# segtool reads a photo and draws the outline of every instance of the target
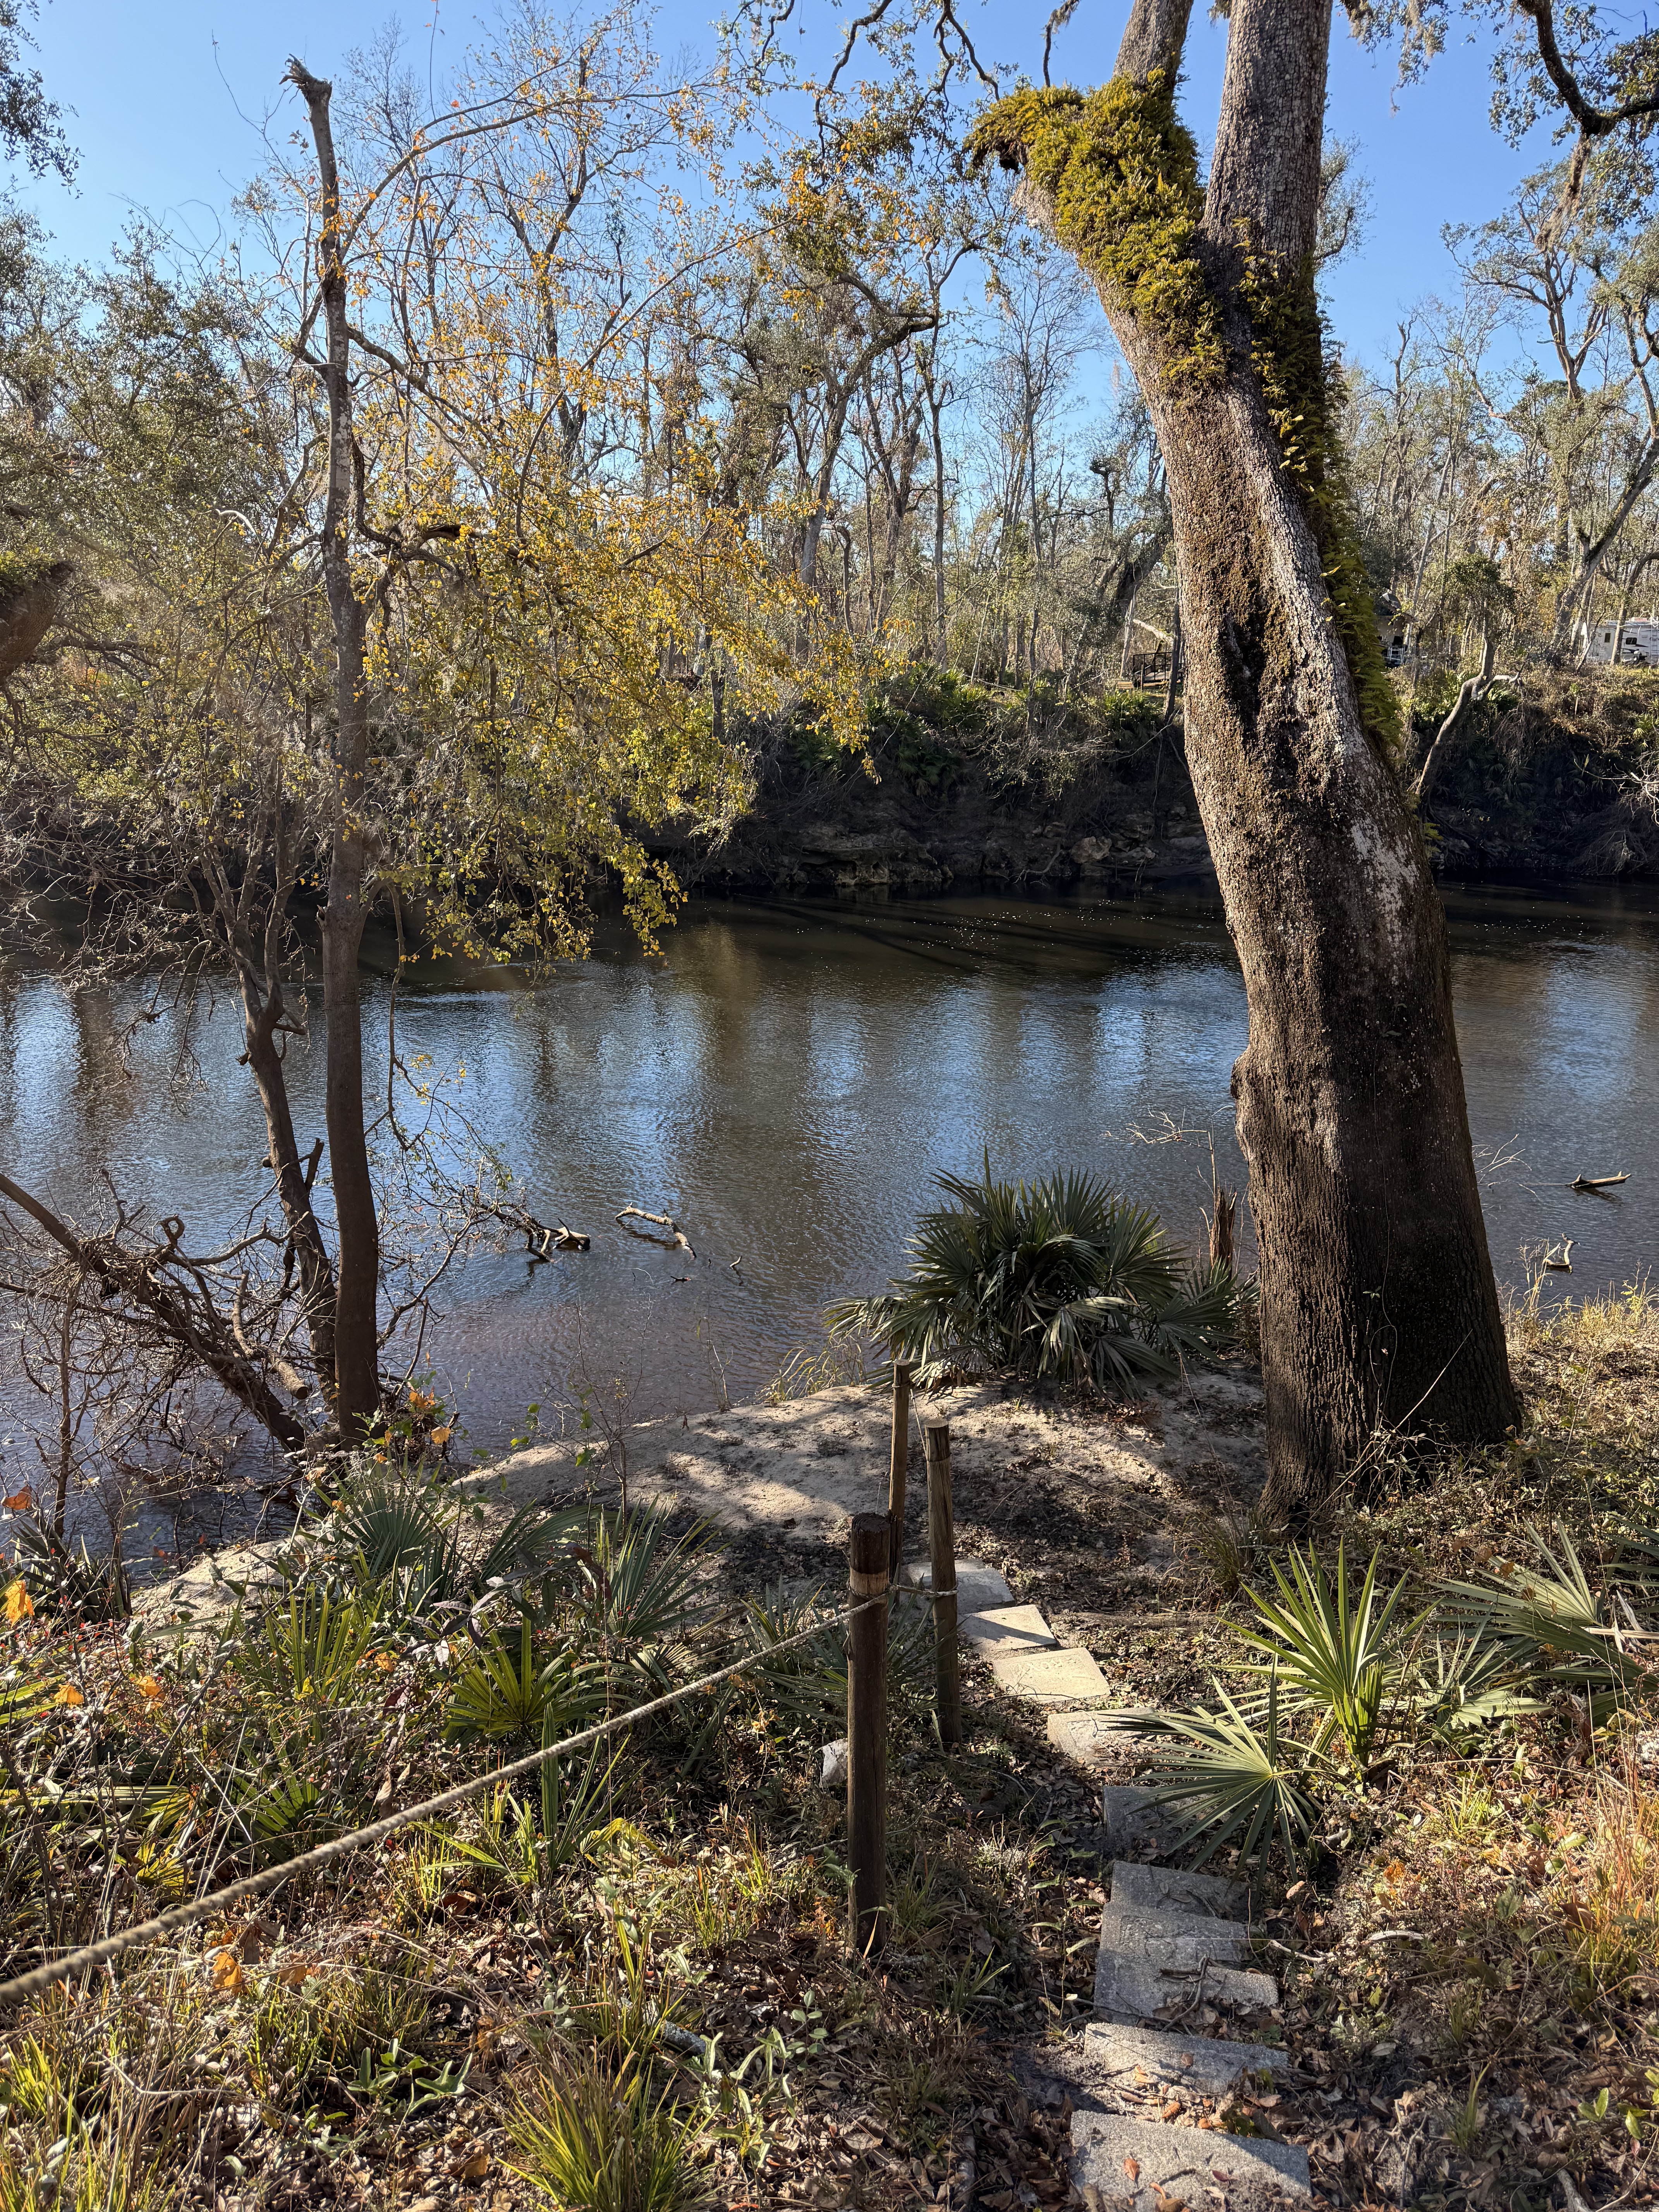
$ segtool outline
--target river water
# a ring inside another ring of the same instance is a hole
[[[1041,902],[1000,895],[854,902],[696,901],[649,958],[607,917],[589,961],[532,988],[509,975],[404,988],[397,1010],[399,1052],[427,1054],[477,1129],[501,1149],[532,1212],[588,1231],[593,1249],[533,1267],[522,1250],[475,1255],[445,1281],[426,1348],[472,1449],[492,1452],[524,1431],[529,1405],[550,1427],[584,1387],[613,1395],[621,1375],[635,1418],[758,1395],[795,1350],[821,1351],[823,1302],[885,1282],[938,1172],[1037,1176],[1053,1169],[1092,1168],[1159,1212],[1177,1238],[1199,1240],[1213,1151],[1222,1181],[1242,1186],[1228,1080],[1247,1033],[1243,988],[1217,902],[1171,893]],[[1581,1296],[1644,1276],[1659,1243],[1659,890],[1528,885],[1448,886],[1455,999],[1493,1258],[1500,1282],[1522,1286],[1540,1248],[1572,1237],[1572,1273],[1546,1276],[1546,1297]],[[193,1019],[167,1010],[117,1044],[131,1003],[15,971],[0,998],[0,1155],[15,1177],[86,1217],[105,1169],[123,1193],[186,1220],[195,1249],[228,1232],[260,1194],[264,1127],[229,1006]],[[0,1476],[28,1480],[46,1407],[12,1377],[0,1402]],[[321,1125],[321,1051],[296,1048],[290,1070],[301,1146]],[[678,1218],[696,1261],[631,1237],[613,1218],[629,1204]],[[1627,1170],[1633,1179],[1613,1198],[1575,1196],[1572,1176]],[[366,1022],[383,1083],[386,985],[368,990]]]

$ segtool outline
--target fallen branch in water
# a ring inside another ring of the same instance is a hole
[[[572,1230],[562,1222],[550,1228],[521,1206],[479,1200],[480,1210],[525,1236],[532,1261],[546,1261],[551,1250],[586,1251],[592,1248],[589,1234]]]
[[[676,1219],[671,1214],[653,1212],[631,1205],[621,1210],[614,1218],[630,1233],[671,1250],[681,1249],[695,1261],[696,1255]],[[649,1231],[632,1227],[632,1220],[642,1220],[657,1224],[672,1232],[666,1237],[653,1237]]]
[[[1582,1175],[1577,1176],[1569,1188],[1578,1192],[1586,1193],[1622,1184],[1630,1179],[1627,1173],[1620,1172],[1613,1175],[1597,1176],[1588,1176]]]

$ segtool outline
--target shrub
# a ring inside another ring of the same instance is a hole
[[[1008,1372],[1026,1380],[1049,1377],[1120,1389],[1177,1373],[1182,1356],[1217,1348],[1235,1331],[1241,1294],[1230,1269],[1194,1269],[1170,1245],[1152,1213],[1123,1201],[1103,1180],[1089,1175],[1055,1175],[1036,1185],[994,1181],[988,1161],[979,1183],[941,1176],[938,1184],[956,1203],[922,1216],[910,1246],[912,1268],[885,1293],[836,1302],[825,1310],[832,1335],[869,1334],[890,1342],[895,1356],[915,1359],[924,1383],[954,1371]]]

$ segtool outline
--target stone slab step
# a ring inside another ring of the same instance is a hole
[[[1129,1740],[1112,1724],[1111,1715],[1084,1712],[1052,1713],[1047,1721],[1047,1741],[1066,1756],[1085,1765],[1098,1765],[1109,1753],[1121,1753]]]
[[[1103,1949],[1097,1959],[1093,2006],[1098,2018],[1133,2025],[1146,2021],[1180,2028],[1205,2005],[1255,2010],[1276,2008],[1279,1996],[1275,1978],[1261,1972],[1215,1964],[1183,1964],[1131,1957]]]
[[[1059,1703],[1105,1696],[1108,1685],[1091,1654],[1081,1649],[1027,1650],[994,1650],[985,1655],[1000,1686],[1038,1703]]]
[[[995,1651],[1031,1651],[1057,1649],[1057,1640],[1037,1606],[1024,1603],[976,1612],[959,1618],[958,1633],[985,1657]]]
[[[1245,1923],[1219,1919],[1212,1915],[1179,1913],[1164,1906],[1145,1907],[1114,1900],[1104,1906],[1101,1925],[1101,1948],[1121,1956],[1164,1966],[1185,1966],[1210,1963],[1228,1966],[1249,1964],[1251,1960],[1249,1929]]]
[[[1003,1575],[982,1562],[963,1559],[957,1561],[956,1583],[959,1624],[965,1615],[1012,1605],[1014,1595]],[[918,1560],[906,1563],[901,1569],[900,1580],[906,1587],[925,1591],[932,1589],[931,1564]]]
[[[1307,2154],[1298,2146],[1207,2130],[1146,2122],[1086,2107],[1074,2112],[1073,2121],[1073,2177],[1079,2189],[1097,2188],[1109,2206],[1155,2212],[1160,2197],[1177,2199],[1194,2212],[1211,2212],[1219,2194],[1230,2212],[1264,2212],[1290,2198],[1306,2199],[1311,2195]]]
[[[1107,1848],[1115,1857],[1144,1861],[1166,1857],[1173,1852],[1191,1820],[1183,1806],[1155,1806],[1150,1802],[1153,1793],[1133,1785],[1107,1785],[1103,1791],[1103,1816]]]
[[[1281,2072],[1291,2065],[1290,2053],[1283,2046],[1225,2040],[1097,2021],[1085,2027],[1082,2051],[1091,2078],[1106,2086],[1129,2088],[1180,2087],[1206,2095],[1224,2095],[1247,2075]]]
[[[1113,1864],[1110,1879],[1111,1903],[1145,1908],[1166,1908],[1183,1913],[1208,1913],[1218,1918],[1238,1920],[1248,1917],[1250,1893],[1246,1883],[1201,1872],[1189,1872],[1121,1860]]]

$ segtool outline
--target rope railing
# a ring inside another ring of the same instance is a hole
[[[442,1814],[489,1789],[534,1771],[547,1762],[586,1747],[689,1697],[700,1694],[821,1635],[826,1628],[845,1626],[889,1602],[884,1591],[688,1684],[500,1767],[496,1767],[359,1829],[323,1843],[290,1860],[223,1885],[187,1903],[52,1960],[0,1985],[0,2008],[27,2000],[69,1978],[203,1922],[222,1916],[229,1907],[359,1849],[380,1842],[403,1828]]]
[[[886,1692],[885,1669],[887,1611],[901,1553],[909,1409],[909,1370],[896,1364],[889,1510],[882,1514],[854,1514],[851,1528],[851,1586],[857,1602],[766,1647],[660,1696],[259,1872],[239,1878],[192,1900],[0,1984],[0,2008],[36,1996],[60,1982],[226,1912],[229,1907],[452,1808],[750,1670],[833,1628],[865,1621],[848,1638],[848,1833],[854,1888],[852,1934],[860,1953],[866,1955],[885,1938]],[[961,1711],[957,1646],[957,1569],[951,1487],[949,1425],[936,1416],[923,1422],[927,1469],[931,1588],[907,1593],[927,1600],[934,1612],[939,1735],[947,1751],[961,1740]]]

